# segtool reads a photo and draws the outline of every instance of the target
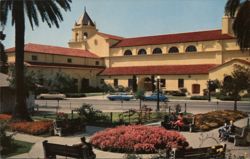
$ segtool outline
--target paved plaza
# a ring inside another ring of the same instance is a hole
[[[44,140],[48,140],[48,142],[62,144],[72,145],[80,142],[80,137],[82,136],[86,136],[88,141],[90,139],[91,135],[92,135],[96,132],[105,129],[99,127],[87,126],[87,130],[86,132],[81,134],[81,133],[70,136],[61,137],[57,136],[47,137],[40,137],[23,134],[19,134],[14,135],[14,138],[18,140],[30,142],[35,143],[29,153],[22,154],[20,155],[10,157],[12,158],[44,158],[44,154],[43,150],[42,143]],[[220,142],[218,138],[218,129],[215,129],[210,131],[202,133],[201,132],[193,133],[185,132],[181,132],[187,139],[191,146],[195,148],[200,146],[203,147],[210,146],[218,144],[227,144],[227,149],[230,150],[233,155],[241,156],[243,155],[247,155],[249,159],[250,157],[250,147],[242,147],[238,146],[236,147],[232,144],[234,143],[224,142]],[[115,153],[107,152],[96,149],[94,149],[97,158],[123,158],[125,154],[119,153]],[[244,127],[247,123],[247,118],[235,122],[235,126]],[[143,158],[151,158],[153,154],[148,154],[146,155],[142,155]],[[161,124],[159,123],[154,123],[153,126],[158,126]]]

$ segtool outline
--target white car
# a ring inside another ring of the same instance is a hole
[[[37,99],[56,99],[61,100],[66,98],[66,95],[65,94],[57,93],[48,93],[44,94],[41,94],[37,96]]]

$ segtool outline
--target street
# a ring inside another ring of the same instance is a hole
[[[92,104],[95,109],[101,110],[105,112],[120,112],[125,111],[129,109],[139,109],[139,100],[123,101],[124,102],[118,101],[110,101],[104,98],[102,99],[92,99],[78,98],[78,99],[54,100],[36,100],[35,104],[36,103],[39,107],[39,110],[54,111],[65,112],[69,112],[73,109],[79,108],[83,103]],[[182,105],[182,111],[186,110],[185,109],[185,104],[186,106],[187,112],[190,112],[195,114],[198,113],[204,113],[215,110],[229,109],[233,110],[234,102],[232,101],[214,101],[210,102],[206,101],[191,101],[193,100],[178,101],[174,100],[176,101],[171,101],[166,104],[162,102],[160,103],[161,109],[166,109],[167,112],[168,110],[168,106],[170,106],[174,111],[174,106],[178,104]],[[250,102],[238,102],[238,110],[244,111],[246,112],[250,112]],[[156,109],[156,101],[142,101],[142,105],[146,105],[154,110]]]

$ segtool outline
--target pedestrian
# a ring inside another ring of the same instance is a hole
[[[95,159],[96,157],[95,153],[93,151],[92,145],[90,143],[86,142],[86,138],[85,137],[81,137],[81,143],[72,145],[72,146],[77,147],[79,147],[83,149],[86,149],[86,155],[84,152],[85,157],[84,155],[84,159]]]

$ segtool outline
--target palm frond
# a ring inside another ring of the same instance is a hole
[[[30,23],[32,30],[34,26],[33,23],[33,21],[35,25],[38,26],[39,24],[37,13],[34,3],[34,0],[27,0],[29,1],[25,1],[25,7],[26,13],[30,22]]]
[[[239,45],[242,51],[249,50],[250,48],[250,0],[249,2],[248,0],[243,3],[242,4],[239,9],[233,25],[233,30],[237,38],[237,42]]]
[[[228,0],[225,7],[225,13],[227,16],[234,17],[236,12],[240,5],[240,0]]]
[[[11,1],[7,0],[1,0],[0,3],[0,24],[2,25],[6,25],[8,17],[8,14],[12,7],[12,5]]]
[[[63,17],[60,11],[59,7],[65,10],[66,11],[70,10],[70,6],[71,0],[49,0],[43,1],[39,0],[35,0],[35,6],[36,6],[41,17],[43,22],[45,21],[48,25],[50,28],[53,24],[54,25],[58,28],[59,26],[59,22],[63,21]]]

